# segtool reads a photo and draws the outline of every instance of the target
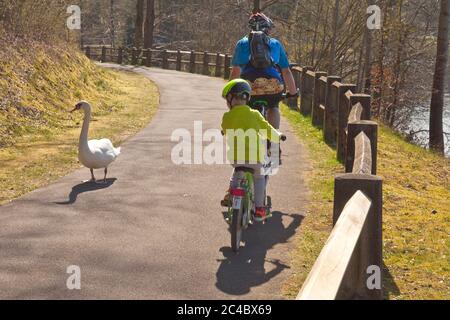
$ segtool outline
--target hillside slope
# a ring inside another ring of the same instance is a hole
[[[69,114],[68,110],[73,109],[74,104],[80,100],[88,100],[93,106],[93,121],[90,134],[92,138],[108,137],[117,145],[125,139],[139,130],[149,122],[158,105],[158,92],[156,86],[144,77],[129,73],[110,71],[96,66],[75,48],[63,44],[50,46],[45,44],[30,41],[9,39],[0,36],[0,45],[3,49],[0,53],[0,204],[48,183],[79,166],[76,159],[78,137],[83,114]]]
[[[74,48],[70,47],[52,46],[30,41],[12,39],[3,37],[0,41],[0,87],[0,147],[11,146],[23,135],[40,133],[45,134],[49,129],[64,128],[67,119],[66,112],[69,107],[67,104],[81,98],[87,99],[96,97],[110,91],[110,82],[114,80],[112,74],[100,70]],[[98,105],[100,111],[106,111],[106,104]]]

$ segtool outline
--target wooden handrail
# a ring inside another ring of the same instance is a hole
[[[346,272],[354,254],[371,206],[371,200],[364,195],[361,191],[357,191],[345,207],[333,230],[298,295],[296,300],[333,300],[338,298],[342,293],[340,292],[345,285],[344,281]]]

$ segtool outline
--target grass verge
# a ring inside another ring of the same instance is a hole
[[[331,231],[332,227],[332,218],[334,183],[334,176],[336,173],[343,172],[342,166],[336,159],[334,150],[327,145],[324,141],[322,131],[312,126],[310,117],[304,117],[282,104],[281,109],[283,115],[289,122],[292,128],[308,152],[308,157],[311,164],[311,170],[305,178],[308,185],[311,191],[311,201],[307,210],[307,214],[303,222],[299,233],[294,242],[295,249],[291,254],[293,273],[293,277],[285,285],[283,289],[283,294],[290,299],[295,299],[302,285],[311,269]]]
[[[450,160],[408,143],[390,129],[380,126],[379,139],[379,174],[384,180],[384,194],[383,231],[385,274],[384,283],[385,299],[448,299],[450,292],[450,186],[449,178]],[[283,105],[282,111],[309,152],[311,164],[313,168],[312,173],[307,179],[312,195],[312,199],[307,216],[302,225],[302,229],[296,240],[296,248],[292,254],[294,275],[284,287],[284,293],[287,298],[295,298],[331,231],[331,224],[334,178],[335,174],[343,172],[342,166],[336,161],[335,151],[323,142],[322,131],[312,126],[310,118],[302,116]]]

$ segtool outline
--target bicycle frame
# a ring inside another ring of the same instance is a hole
[[[254,182],[252,173],[246,173],[242,172],[243,176],[238,178],[238,182],[239,186],[230,190],[230,195],[232,200],[231,205],[228,209],[228,213],[230,218],[233,213],[233,210],[240,210],[242,206],[243,201],[243,208],[246,209],[250,208],[251,211],[254,211],[254,196],[252,191]],[[247,217],[247,219],[243,219],[245,223],[245,221],[251,222],[252,217]],[[249,210],[243,210],[247,212]]]

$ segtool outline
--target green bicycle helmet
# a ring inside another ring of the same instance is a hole
[[[227,83],[223,90],[222,95],[223,98],[228,100],[229,95],[233,95],[238,96],[245,99],[250,99],[252,93],[252,89],[250,85],[246,80],[240,79],[235,79]]]

